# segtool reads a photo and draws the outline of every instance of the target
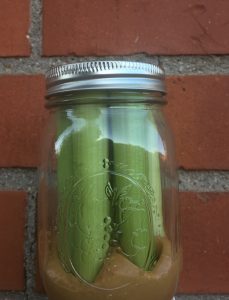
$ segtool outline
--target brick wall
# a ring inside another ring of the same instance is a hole
[[[47,114],[43,108],[45,87],[43,74],[51,65],[88,59],[93,60],[97,57],[161,63],[167,74],[168,100],[167,113],[176,136],[177,156],[179,166],[181,219],[182,223],[182,239],[184,251],[184,269],[180,281],[178,299],[229,299],[229,217],[229,86],[229,1],[225,0],[108,0],[42,0],[0,0],[0,102],[1,106],[0,129],[0,293],[0,299],[43,299],[42,288],[36,265],[36,225],[37,168],[39,161],[40,132]]]

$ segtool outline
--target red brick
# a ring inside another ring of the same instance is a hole
[[[164,0],[159,1],[155,0],[112,0],[108,1],[104,0],[69,0],[64,2],[61,0],[44,0],[43,37],[44,35],[43,48],[43,53],[48,56],[55,55],[68,55],[72,54],[81,55],[111,55],[137,53],[142,52],[152,54],[165,54],[169,55],[180,54],[229,54],[229,39],[228,30],[229,20],[228,16],[229,2],[225,0],[201,0],[178,0],[176,1]]]
[[[229,220],[228,216],[229,206],[229,193],[187,193],[181,193],[180,201],[181,207],[181,220],[183,253],[184,261],[182,274],[179,287],[179,292],[184,293],[229,293],[229,241],[228,236]]]
[[[30,47],[28,38],[29,22],[30,0],[16,0],[12,1],[6,0],[1,0],[0,7],[0,56],[6,57],[9,56],[28,56],[30,53]]]
[[[177,154],[179,166],[189,169],[229,169],[229,141],[228,137],[229,127],[229,76],[186,76],[184,77],[169,77],[167,81],[168,93],[168,103],[166,110],[172,127],[174,132],[176,142]]]
[[[26,193],[21,191],[20,192],[6,191],[1,191],[0,194],[0,264],[1,268],[0,277],[0,290],[22,290],[25,288],[24,271],[24,238],[26,199]]]
[[[42,76],[2,76],[0,79],[0,94],[1,112],[0,125],[0,139],[1,143],[0,152],[0,167],[32,167],[38,165],[40,154],[40,137],[46,113],[44,107],[44,81]]]

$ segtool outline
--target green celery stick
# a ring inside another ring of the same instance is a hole
[[[119,241],[121,248],[130,260],[135,264],[141,268],[148,270],[149,268],[157,258],[156,243],[153,230],[153,219],[150,200],[145,195],[140,184],[128,182],[125,177],[115,176],[113,183],[119,193],[117,209],[119,210],[118,219],[114,221],[118,223]],[[118,172],[118,164],[124,165],[124,172],[134,179],[139,176],[139,179],[147,177],[148,167],[148,152],[145,147],[145,143],[147,136],[145,121],[147,113],[144,109],[144,104],[135,106],[116,109],[112,114],[111,120],[112,128],[112,136],[114,144],[113,157],[114,155],[114,172]]]
[[[106,109],[99,105],[78,105],[74,110],[74,116],[77,127],[72,136],[72,164],[75,181],[72,196],[72,205],[69,211],[69,231],[71,236],[70,245],[72,273],[79,274],[82,279],[88,282],[93,282],[98,274],[106,257],[109,246],[110,234],[110,216],[110,204],[105,193],[105,187],[108,181],[108,176],[103,167],[103,162],[108,156],[108,140],[102,136],[103,129],[107,124],[106,114],[101,113]]]
[[[159,153],[148,151],[146,145],[151,139],[152,126],[155,126],[152,115],[146,124],[147,112],[143,104],[135,107],[129,107],[124,110],[118,109],[115,114],[113,109],[110,125],[102,111],[101,107],[89,105],[78,106],[74,111],[72,119],[72,139],[67,148],[72,149],[70,156],[70,169],[63,165],[60,178],[64,176],[65,168],[69,171],[72,167],[75,184],[66,189],[63,198],[63,204],[67,204],[69,219],[67,227],[61,221],[62,235],[68,236],[66,246],[59,247],[65,254],[64,258],[69,256],[69,265],[72,273],[78,274],[86,281],[93,282],[101,268],[109,246],[111,216],[113,220],[114,228],[117,232],[118,240],[123,250],[132,262],[146,270],[151,268],[157,257],[157,251],[154,235],[163,235],[163,222],[160,179],[160,168]],[[141,175],[149,180],[154,196],[153,201],[148,201],[143,195],[142,191],[134,185],[127,182],[125,177],[114,175],[111,186],[119,193],[117,201],[110,210],[110,201],[105,193],[110,178],[102,171],[102,161],[107,158],[114,161],[113,168],[114,173],[119,172],[117,168],[118,164],[126,165],[129,173]],[[102,136],[102,128],[111,127],[113,143],[113,158],[108,151],[108,140]],[[67,155],[62,154],[63,161],[67,159]],[[152,136],[152,140],[154,143],[156,138]],[[66,198],[66,194],[71,195]],[[61,162],[59,167],[61,171]]]
[[[160,146],[163,146],[157,127],[154,112],[149,111],[148,116],[148,128],[147,132],[148,136],[147,143],[152,148],[148,156],[148,167],[147,174],[154,196],[154,200],[152,204],[153,210],[153,218],[154,230],[155,236],[159,236],[163,237],[165,235],[164,228],[163,212],[162,201],[162,193],[161,178],[160,173],[161,175],[160,160]]]
[[[57,181],[58,203],[57,226],[57,232],[58,230],[57,238],[58,252],[61,260],[63,264],[68,271],[69,268],[69,251],[68,242],[69,234],[67,229],[66,216],[66,212],[69,202],[71,202],[72,180],[72,174],[73,170],[72,165],[72,123],[68,116],[69,111],[63,110],[58,110],[56,122],[57,126],[57,136],[55,144],[55,148],[57,160]]]

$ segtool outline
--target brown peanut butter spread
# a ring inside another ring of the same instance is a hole
[[[45,288],[50,300],[103,300],[107,299],[112,300],[125,300],[129,299],[134,300],[171,300],[175,292],[177,284],[180,268],[180,252],[172,256],[171,242],[166,238],[160,238],[158,243],[162,246],[159,259],[152,269],[152,271],[145,271],[137,267],[124,256],[119,249],[113,249],[109,256],[105,261],[103,266],[94,283],[83,282],[80,278],[65,271],[61,263],[56,250],[56,246],[52,247],[42,272]],[[55,245],[54,241],[52,244]]]

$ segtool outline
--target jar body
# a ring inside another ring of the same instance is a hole
[[[109,96],[113,101],[89,101],[93,97],[105,100],[98,92],[93,96],[89,93],[83,94],[84,102],[79,101],[57,107],[51,110],[44,142],[42,164],[40,170],[39,209],[39,259],[42,278],[50,300],[101,299],[145,299],[170,300],[175,293],[180,267],[179,222],[176,189],[177,182],[171,134],[167,125],[160,105],[136,100],[145,98],[143,94],[124,95],[120,92]],[[125,96],[136,101],[124,102]]]

